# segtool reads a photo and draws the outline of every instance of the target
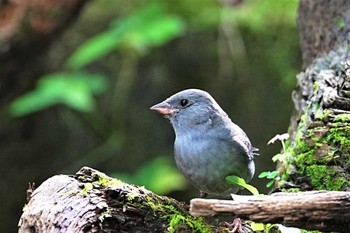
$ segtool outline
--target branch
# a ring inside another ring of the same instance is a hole
[[[205,216],[226,213],[230,213],[237,217],[261,223],[280,223],[286,226],[295,227],[310,230],[350,232],[350,192],[332,191],[309,191],[311,192],[289,193],[277,193],[260,197],[251,196],[245,197],[241,200],[195,199],[191,200],[190,213],[194,216]]]

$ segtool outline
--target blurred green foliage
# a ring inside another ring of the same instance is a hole
[[[10,111],[12,115],[17,117],[38,111],[53,105],[59,104],[63,104],[76,110],[85,112],[92,111],[95,107],[95,102],[92,94],[98,94],[105,90],[106,85],[105,80],[102,75],[97,75],[86,73],[52,73],[54,74],[49,74],[41,78],[38,83],[36,89],[33,90],[12,102],[10,106]]]
[[[178,171],[173,165],[173,163],[168,157],[162,156],[163,157],[158,157],[148,163],[144,165],[135,173],[133,175],[129,174],[116,173],[112,175],[125,182],[132,184],[136,184],[144,186],[149,189],[158,194],[163,195],[175,190],[181,190],[186,187],[186,183],[185,179]]]
[[[79,70],[92,62],[103,58],[103,56],[119,48],[126,48],[135,50],[139,53],[142,54],[154,47],[163,45],[175,37],[180,36],[184,28],[184,24],[180,18],[167,12],[164,6],[161,2],[157,1],[148,5],[133,14],[122,19],[116,19],[111,24],[109,30],[102,32],[83,43],[68,59],[66,63],[67,69]],[[15,116],[21,116],[61,103],[76,110],[83,111],[91,111],[94,109],[92,95],[95,92],[99,92],[103,91],[105,84],[102,75],[96,75],[85,73],[66,73],[50,74],[40,78],[37,89],[19,98],[11,104],[11,113]]]
[[[105,142],[91,154],[100,158],[104,156],[106,161],[109,157],[103,154],[119,154],[120,148],[128,141],[124,137],[128,136],[127,121],[124,116],[128,108],[129,99],[127,98],[136,79],[139,61],[152,50],[168,44],[172,40],[176,38],[187,40],[190,34],[206,31],[210,34],[216,34],[219,28],[230,27],[234,28],[236,35],[248,45],[246,55],[232,53],[231,56],[242,55],[241,59],[246,59],[253,64],[253,68],[246,64],[240,63],[238,69],[254,71],[260,75],[262,69],[269,75],[278,73],[286,78],[279,80],[282,86],[293,86],[296,71],[286,62],[292,52],[285,48],[287,43],[296,43],[294,37],[290,37],[287,31],[278,27],[295,27],[295,19],[298,0],[245,0],[242,6],[234,7],[220,4],[218,0],[189,0],[171,1],[150,0],[129,2],[125,13],[122,8],[119,13],[110,21],[108,29],[98,33],[82,42],[72,54],[65,60],[63,71],[46,75],[40,78],[35,89],[15,100],[10,106],[11,114],[16,117],[23,116],[58,104],[62,104],[79,112],[88,114],[99,123],[104,122],[105,126],[92,126],[96,128],[107,128],[104,138]],[[137,164],[138,169],[133,175],[116,172],[115,175],[127,182],[143,185],[160,194],[164,194],[185,188],[185,181],[169,159],[161,157],[153,159],[147,159],[147,164]],[[99,62],[110,61],[105,58],[114,53],[119,55],[121,59],[110,62],[114,68],[110,68],[113,75],[99,71],[94,75],[89,68]],[[108,92],[110,108],[109,113],[105,114],[95,100],[94,95]],[[238,40],[230,41],[231,37],[226,34],[228,42],[219,38],[214,43],[234,43]],[[111,1],[99,0],[100,4],[109,7]],[[232,64],[233,60],[223,57],[222,61]],[[115,149],[110,144],[124,144]],[[120,135],[118,143],[112,135]],[[277,36],[281,36],[279,40],[270,41]],[[121,1],[115,1],[116,5],[123,5]],[[209,46],[198,50],[203,50],[213,48]],[[258,35],[263,36],[266,41],[262,41]],[[259,45],[258,49],[252,45]],[[82,120],[82,124],[89,122]],[[231,85],[227,82],[225,86]],[[219,54],[216,58],[223,55]],[[213,66],[218,64],[209,64]]]
[[[98,59],[100,59],[105,55],[121,47],[135,50],[139,53],[143,54],[151,49],[151,48],[163,45],[172,39],[182,34],[184,27],[184,23],[178,16],[169,14],[161,2],[157,1],[148,5],[135,13],[122,19],[117,19],[112,22],[109,29],[88,40],[79,47],[68,60],[67,63],[68,67],[75,69],[79,69]]]
[[[269,0],[245,0],[242,7],[234,8],[227,8],[227,7],[223,9],[223,17],[230,19],[236,19],[240,25],[245,25],[249,27],[254,31],[258,32],[263,31],[267,31],[271,26],[278,25],[291,26],[295,25],[295,23],[297,12],[297,7],[299,3],[299,0],[281,0],[277,1]]]
[[[298,0],[245,0],[235,6],[229,5],[235,1],[201,0],[94,0],[87,3],[75,23],[66,28],[50,47],[46,56],[34,67],[25,67],[22,77],[10,77],[16,79],[10,96],[2,95],[2,101],[6,103],[19,93],[28,90],[2,111],[10,110],[12,118],[1,112],[1,161],[4,176],[1,185],[5,191],[2,198],[7,200],[1,208],[3,212],[3,232],[12,232],[17,223],[24,200],[24,188],[30,180],[38,184],[54,174],[63,173],[73,174],[83,166],[93,167],[129,182],[141,185],[160,194],[170,194],[180,201],[187,201],[199,193],[191,184],[185,188],[183,175],[179,174],[172,157],[174,136],[170,125],[158,115],[147,110],[151,105],[180,90],[191,87],[201,88],[210,92],[235,122],[245,130],[255,146],[260,149],[261,155],[256,158],[256,174],[276,169],[270,158],[280,150],[280,145],[266,146],[266,142],[277,132],[285,132],[293,106],[290,96],[296,82],[295,76],[301,67],[301,59],[298,34],[295,21]],[[261,193],[267,192],[265,185],[256,175],[250,183],[257,187]],[[26,54],[20,60],[25,61],[38,54]],[[46,75],[35,78],[36,74],[49,70]],[[265,173],[274,181],[273,173]],[[342,24],[335,19],[340,28]]]

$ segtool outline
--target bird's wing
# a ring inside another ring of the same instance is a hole
[[[233,141],[235,141],[242,149],[247,155],[251,161],[254,157],[254,156],[259,155],[259,149],[252,146],[250,141],[248,137],[244,131],[237,125],[233,123],[232,124],[230,128],[230,137],[232,137]]]

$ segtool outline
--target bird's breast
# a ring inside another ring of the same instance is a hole
[[[189,134],[176,135],[175,146],[175,160],[178,168],[185,176],[188,179],[201,190],[210,193],[217,193],[229,191],[230,187],[226,182],[224,178],[228,175],[236,175],[246,180],[250,180],[253,173],[253,161],[250,161],[245,151],[237,144],[232,141],[222,140],[218,137],[209,133],[198,132],[194,133],[193,132]]]
[[[190,134],[185,134],[180,136],[176,136],[175,143],[175,156],[185,157],[188,159],[195,159],[195,160],[199,159],[200,155],[204,153],[201,153],[208,148],[210,144],[209,140],[202,135]]]

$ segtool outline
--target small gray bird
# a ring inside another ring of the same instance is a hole
[[[228,184],[225,180],[226,176],[233,175],[241,177],[247,182],[253,177],[255,169],[253,158],[257,153],[257,149],[252,146],[245,132],[233,122],[212,97],[209,93],[196,89],[189,89],[176,93],[164,101],[149,108],[158,112],[170,120],[175,132],[176,137],[174,145],[175,149],[175,160],[178,168],[190,182],[200,190],[200,196],[204,197],[208,195],[227,197],[231,193],[236,193],[239,188]]]

